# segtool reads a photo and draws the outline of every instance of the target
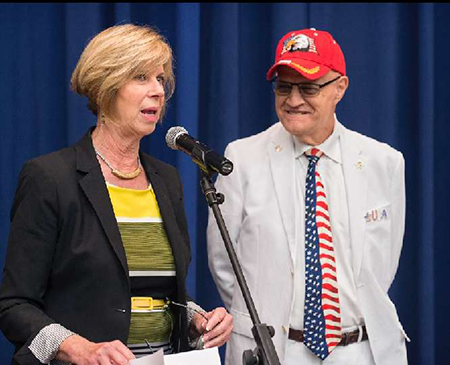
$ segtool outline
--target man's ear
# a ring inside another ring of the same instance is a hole
[[[336,92],[337,90],[335,98],[336,104],[337,104],[341,101],[344,96],[347,89],[349,85],[349,80],[347,76],[342,76],[338,81],[337,79]]]

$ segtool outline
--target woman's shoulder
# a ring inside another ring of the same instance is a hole
[[[141,162],[143,162],[145,166],[146,167],[159,173],[177,173],[178,169],[174,166],[155,157],[146,153],[141,151],[140,155],[141,157]]]
[[[90,137],[90,129],[80,140],[73,144],[45,154],[42,154],[27,161],[24,165],[23,169],[31,171],[37,171],[40,173],[48,173],[52,175],[61,176],[70,175],[76,172],[78,166],[83,167],[82,170],[90,169],[95,161],[96,162]]]
[[[70,146],[49,153],[40,155],[29,160],[25,162],[24,167],[28,167],[33,169],[37,169],[47,171],[47,170],[60,171],[66,169],[74,163],[75,163],[75,151],[74,146]]]

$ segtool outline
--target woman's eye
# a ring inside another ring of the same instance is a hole
[[[165,79],[164,76],[158,76],[157,79],[160,84],[164,84]]]
[[[135,78],[136,80],[141,81],[145,81],[147,80],[147,76],[144,74],[139,74],[141,75],[137,75]]]

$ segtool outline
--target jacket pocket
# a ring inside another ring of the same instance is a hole
[[[252,330],[253,326],[253,323],[248,313],[244,313],[231,308],[230,312],[233,316],[233,323],[234,327],[233,332],[251,338],[253,338]]]
[[[390,202],[383,205],[377,206],[367,210],[365,217],[364,254],[365,259],[363,265],[376,277],[378,282],[384,290],[388,290],[390,283],[391,252],[392,246],[392,219],[391,215],[392,211]]]

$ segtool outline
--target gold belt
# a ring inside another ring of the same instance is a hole
[[[131,308],[132,312],[161,312],[166,310],[170,302],[168,300],[160,299],[155,299],[151,297],[131,297]]]

